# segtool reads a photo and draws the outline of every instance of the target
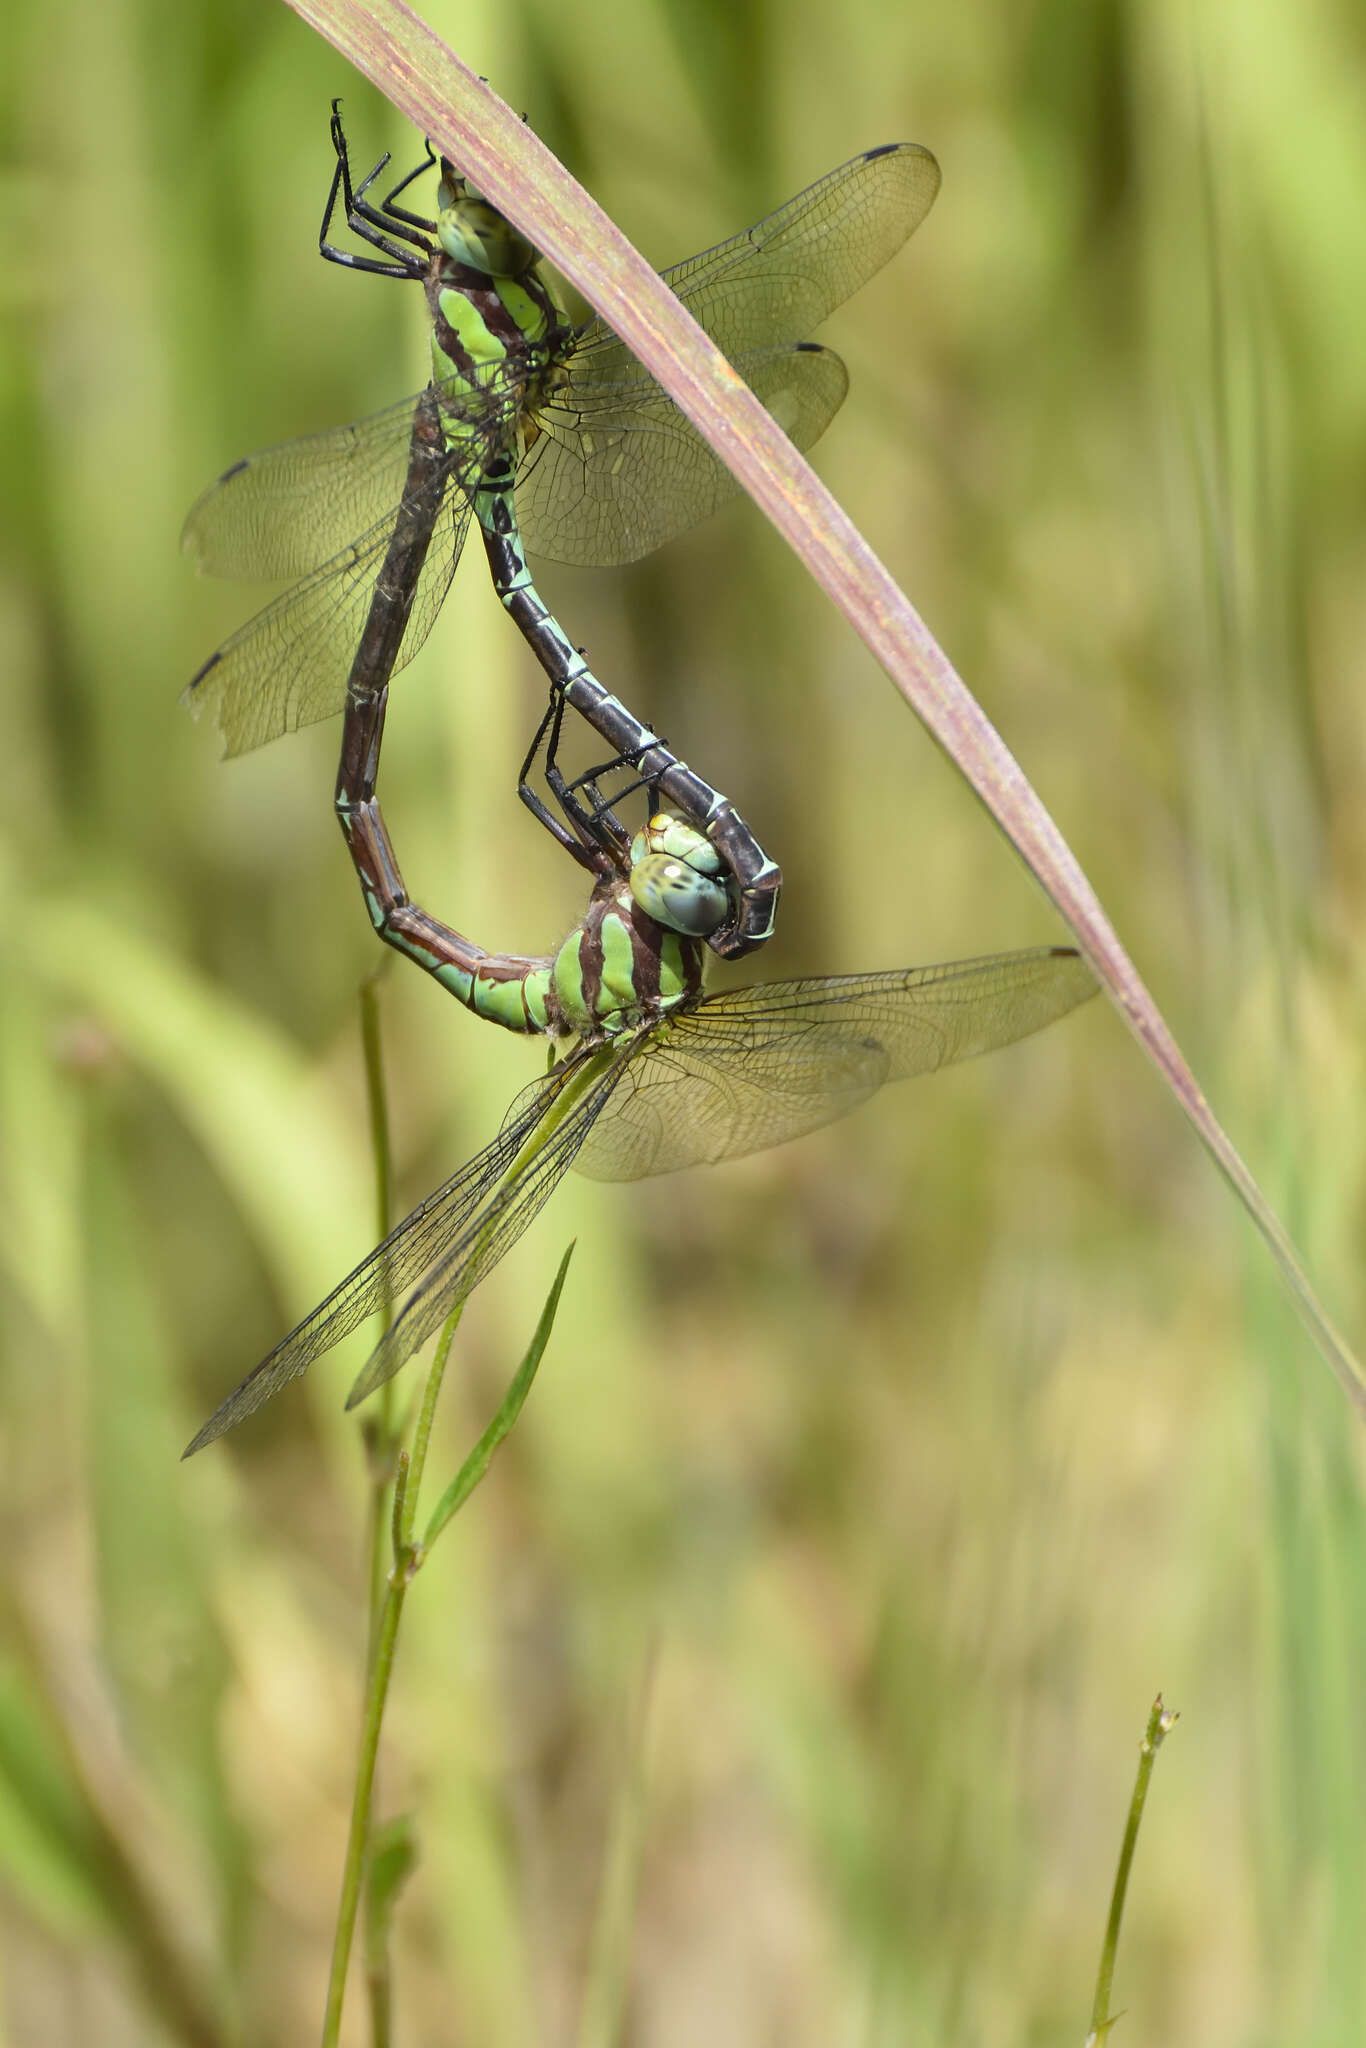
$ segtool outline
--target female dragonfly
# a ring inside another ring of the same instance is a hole
[[[631,1180],[767,1149],[844,1116],[890,1081],[929,1072],[1012,1043],[1063,1016],[1097,991],[1091,971],[1074,949],[1047,947],[938,966],[778,982],[710,995],[702,993],[702,936],[731,913],[734,884],[707,838],[682,821],[658,813],[628,846],[597,816],[584,819],[585,842],[597,838],[595,885],[587,912],[552,957],[493,954],[409,906],[388,847],[368,848],[377,900],[396,883],[397,895],[378,915],[422,920],[408,934],[445,987],[477,1015],[521,1033],[545,1035],[561,1053],[554,1067],[517,1097],[494,1140],[408,1216],[231,1394],[192,1440],[189,1456],[247,1417],[389,1300],[399,1313],[350,1391],[350,1407],[396,1373],[517,1240],[571,1165],[595,1179]]]

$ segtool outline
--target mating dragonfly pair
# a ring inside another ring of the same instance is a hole
[[[553,1040],[561,1057],[515,1101],[496,1139],[417,1209],[231,1393],[190,1444],[194,1452],[246,1417],[387,1302],[398,1311],[349,1394],[351,1407],[400,1368],[516,1241],[570,1165],[598,1179],[633,1179],[770,1148],[846,1114],[883,1085],[1012,1043],[1063,1015],[1096,991],[1091,973],[1073,949],[1050,947],[935,967],[789,981],[705,996],[702,949],[738,958],[771,935],[782,877],[737,811],[602,685],[536,592],[525,550],[572,564],[619,565],[641,557],[707,515],[735,488],[728,472],[669,397],[601,320],[570,327],[540,273],[538,252],[443,159],[427,156],[380,201],[370,197],[388,156],[354,186],[337,104],[332,108],[335,165],[319,243],[327,260],[424,286],[431,321],[432,377],[425,390],[364,422],[250,456],[227,471],[190,512],[185,541],[209,573],[297,582],[210,658],[185,692],[194,710],[212,709],[229,755],[341,710],[345,714],[335,805],[376,931],[482,1018]],[[548,675],[550,702],[519,772],[518,795],[594,881],[588,911],[553,957],[489,953],[409,900],[375,794],[390,679],[428,635],[473,519],[500,599]],[[805,337],[890,257],[925,217],[940,184],[935,159],[916,145],[891,145],[852,160],[740,235],[662,274],[799,447],[814,444],[844,399],[848,378],[840,358]],[[565,715],[581,714],[611,752],[607,763],[571,781],[557,758]],[[619,768],[649,794],[650,823],[630,835],[601,786]],[[440,176],[434,220],[400,201],[429,168]],[[370,255],[329,240],[338,208]],[[537,762],[554,809],[530,781]]]

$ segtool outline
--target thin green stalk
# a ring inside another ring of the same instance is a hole
[[[558,1130],[620,1056],[611,1044],[602,1046],[577,1064],[561,1070],[558,1090],[527,1139],[502,1176],[493,1199],[487,1208],[487,1220],[463,1262],[465,1279],[457,1300],[463,1300],[482,1277],[481,1264],[487,1246],[504,1221],[506,1210],[499,1198],[520,1185],[531,1165],[552,1140]],[[373,1358],[354,1383],[345,1402],[348,1410],[367,1399],[383,1381],[376,1376]],[[391,1372],[397,1368],[384,1361],[384,1370]]]
[[[1097,2048],[1113,2023],[1108,2008],[1128,1882],[1140,1826],[1157,1750],[1177,1719],[1177,1711],[1165,1709],[1160,1693],[1153,1704],[1140,1747],[1140,1758],[1114,1884],[1095,1991],[1090,2032],[1086,2039],[1086,2048]]]
[[[378,1243],[388,1237],[392,1216],[392,1155],[383,1058],[379,985],[389,963],[386,958],[360,986],[360,1022],[375,1181],[375,1211]],[[385,1497],[392,1474],[396,1444],[392,1386],[386,1382],[376,1416],[363,1423],[363,1436],[369,1484],[368,1525],[369,1584],[368,1622],[369,1658],[374,1654],[384,1593],[385,1565]],[[393,1320],[392,1296],[387,1266],[382,1275],[381,1319],[386,1332]]]
[[[459,1293],[442,1331],[424,1389],[410,1455],[400,1464],[392,1515],[393,1568],[389,1574],[371,1650],[359,1756],[325,2012],[322,2048],[336,2048],[365,1865],[379,1738],[405,1590],[426,1555],[426,1545],[414,1545],[413,1532],[435,1412],[451,1346],[468,1291]],[[438,1506],[427,1535],[431,1541],[483,1478],[494,1450],[518,1415],[548,1338],[570,1254],[566,1254],[529,1351],[500,1410]],[[606,1047],[571,1077],[503,1177],[502,1187],[514,1185],[615,1055]],[[495,1210],[469,1257],[469,1268],[476,1271],[484,1240],[497,1226],[501,1213]],[[349,1396],[348,1407],[366,1392],[363,1377]],[[372,1523],[384,1496],[372,1494]],[[367,1071],[373,1070],[367,1044]]]
[[[413,1532],[436,1404],[465,1297],[458,1299],[444,1326],[428,1373],[411,1452],[399,1452],[390,1527],[393,1558],[369,1670],[351,1818],[343,1873],[321,2048],[337,2048],[346,1980],[365,1870],[379,1741],[404,1599],[408,1588],[442,1529],[468,1498],[488,1470],[493,1454],[518,1417],[547,1344],[574,1245],[564,1255],[529,1348],[494,1418],[437,1504],[422,1543],[414,1543]]]
[[[378,1747],[404,1598],[422,1558],[413,1548],[411,1533],[436,1403],[451,1347],[464,1305],[463,1296],[452,1310],[441,1333],[427,1379],[412,1451],[400,1452],[391,1523],[393,1566],[389,1572],[370,1662],[350,1826],[338,1912],[321,2048],[337,2048],[347,1973],[359,1905],[370,1826]]]
[[[368,1532],[367,1671],[373,1666],[377,1653],[385,1598],[386,1496],[394,1469],[397,1434],[394,1421],[392,1385],[386,1383],[375,1413],[361,1424],[368,1484],[367,1523]],[[387,1237],[392,1221],[392,1152],[383,1051],[380,985],[388,966],[387,955],[360,986],[360,1025],[374,1172],[376,1237],[379,1243]],[[376,2048],[380,2048],[387,2032],[388,1999],[383,1989],[371,1983],[372,2033]],[[367,1971],[374,1951],[388,1952],[381,1925],[370,1929],[371,1891],[366,1887]],[[392,1291],[387,1268],[383,1270],[380,1315],[386,1332],[394,1320]],[[372,1848],[368,1837],[361,1845],[361,1869],[367,1868]]]
[[[412,1818],[405,1813],[371,1830],[365,1869],[365,1969],[373,2048],[393,2048],[393,1975],[390,1938],[397,1900],[416,1863],[417,1857]]]
[[[495,1416],[440,1499],[429,1520],[420,1546],[419,1560],[428,1554],[439,1535],[484,1477],[496,1450],[514,1425],[529,1392],[550,1336],[575,1243],[571,1241],[562,1259],[528,1350]]]
[[[350,1824],[322,2036],[322,2048],[337,2048],[350,1952],[354,1934],[369,1833],[376,1761],[402,1608],[412,1576],[411,1568],[396,1561],[388,1583],[370,1666]]]

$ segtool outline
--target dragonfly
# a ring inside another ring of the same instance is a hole
[[[517,1096],[493,1140],[399,1224],[228,1396],[187,1447],[187,1457],[238,1425],[389,1302],[399,1309],[348,1394],[351,1408],[400,1370],[518,1240],[571,1166],[594,1179],[627,1181],[740,1157],[784,1143],[849,1114],[889,1082],[926,1073],[1004,1047],[1056,1021],[1097,992],[1091,969],[1071,947],[1050,946],[928,967],[780,981],[711,994],[703,993],[704,931],[730,914],[735,885],[714,845],[686,821],[661,811],[625,845],[596,823],[598,869],[586,914],[551,957],[490,953],[445,926],[439,932],[443,984],[475,1015],[525,1035],[544,1035],[557,1056],[548,1072]]]
[[[601,319],[571,326],[539,273],[539,254],[452,166],[432,151],[379,202],[370,196],[389,156],[355,185],[337,102],[330,127],[336,160],[318,244],[327,260],[424,285],[432,327],[432,379],[425,391],[364,421],[248,456],[227,470],[190,511],[184,541],[208,574],[297,581],[209,657],[184,694],[194,711],[212,711],[229,756],[343,709],[366,637],[371,601],[406,506],[417,557],[389,665],[396,670],[420,648],[443,602],[472,517],[481,532],[498,596],[541,662],[557,694],[589,720],[616,756],[634,755],[665,798],[718,847],[738,886],[735,914],[707,943],[734,958],[770,934],[782,877],[733,807],[673,754],[600,681],[536,592],[525,550],[574,565],[620,565],[642,557],[713,511],[736,487],[728,471],[664,391]],[[894,254],[928,212],[940,184],[936,160],[920,146],[898,143],[856,157],[744,232],[662,274],[801,449],[813,445],[843,401],[849,379],[839,356],[802,338]],[[401,196],[430,167],[440,173],[436,218],[413,213]],[[363,256],[328,239],[339,205],[351,230],[378,255]],[[524,765],[518,791],[536,810]]]

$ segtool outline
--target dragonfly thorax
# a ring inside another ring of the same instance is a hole
[[[598,886],[584,921],[567,937],[557,954],[551,974],[550,1025],[552,1031],[588,1039],[617,1039],[649,1027],[674,1008],[695,1003],[702,993],[702,939],[673,929],[642,909],[633,892],[634,869],[630,879],[617,875]]]

